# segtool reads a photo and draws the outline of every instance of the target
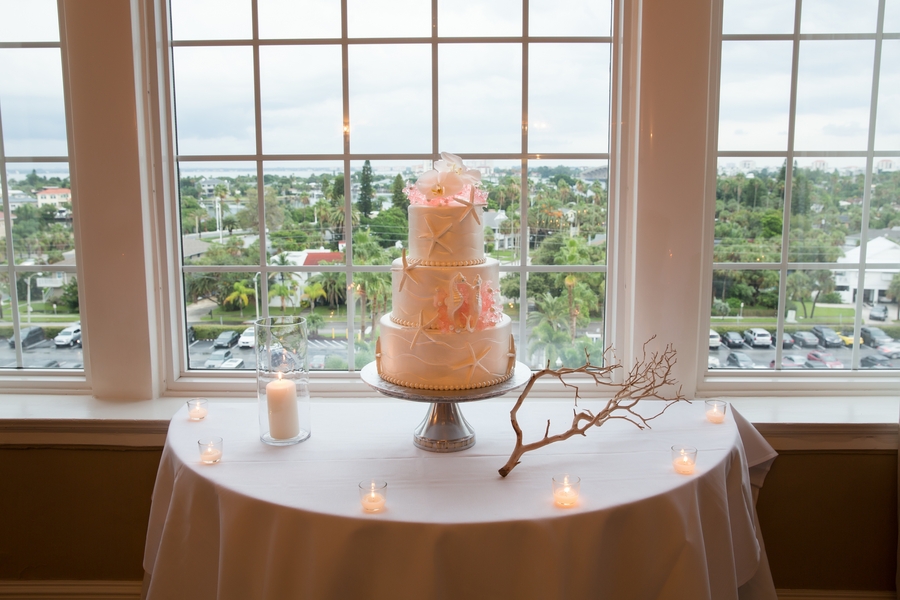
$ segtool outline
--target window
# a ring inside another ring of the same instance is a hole
[[[170,45],[179,192],[180,254],[189,369],[205,369],[216,336],[231,331],[241,334],[257,317],[295,313],[310,319],[312,368],[333,371],[357,370],[373,359],[378,317],[391,309],[390,267],[408,238],[404,190],[443,150],[463,155],[467,165],[481,170],[488,199],[484,220],[486,253],[501,261],[500,291],[505,311],[512,317],[520,359],[532,365],[582,365],[585,349],[600,357],[607,333],[605,323],[612,44],[612,4],[585,0],[479,2],[472,0],[430,4],[397,0],[332,2],[219,2],[172,0]],[[247,370],[255,367],[253,351],[239,342],[233,349]]]
[[[56,1],[41,0],[27,3],[0,2],[0,158],[0,195],[3,199],[0,253],[0,338],[0,369],[83,369],[73,214],[74,195],[70,179],[65,90],[62,65],[63,55]]]
[[[852,10],[830,0],[781,1],[724,0],[721,39],[717,169],[710,328],[724,335],[722,347],[709,349],[710,377],[720,375],[719,369],[773,369],[778,371],[900,369],[900,346],[862,334],[875,327],[891,338],[900,339],[900,129],[900,4],[875,0],[856,3]],[[725,338],[728,331],[738,334],[733,343]],[[771,336],[760,341],[757,329]]]

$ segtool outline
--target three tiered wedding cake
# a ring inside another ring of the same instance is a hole
[[[392,263],[393,310],[380,319],[381,334],[376,347],[377,370],[382,379],[398,385],[425,390],[460,390],[480,388],[504,382],[512,376],[515,366],[516,354],[510,318],[501,311],[499,303],[499,262],[484,255],[484,229],[482,214],[487,194],[478,187],[481,175],[478,170],[467,168],[457,156],[442,152],[442,159],[434,163],[434,169],[425,173],[406,190],[409,201],[409,250]]]

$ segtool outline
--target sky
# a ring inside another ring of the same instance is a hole
[[[522,46],[512,43],[468,43],[440,45],[438,56],[439,147],[459,153],[515,153],[521,149],[522,99]],[[349,46],[348,63],[351,153],[427,153],[431,152],[432,58],[429,43]],[[265,154],[341,153],[342,149],[343,107],[340,45],[263,46],[260,51],[261,129]],[[529,152],[607,153],[610,47],[604,43],[532,44],[529,49]],[[185,155],[255,154],[252,50],[247,46],[174,48],[174,82],[177,105],[179,152]],[[873,40],[804,40],[800,43],[795,146],[798,151],[855,151],[866,150],[874,60]],[[785,151],[787,144],[791,57],[791,41],[727,41],[723,43],[719,149],[731,152]],[[60,50],[0,48],[0,105],[7,156],[58,156],[66,153]],[[259,0],[259,27],[262,40],[309,36],[329,40],[340,37],[339,0]],[[250,0],[172,0],[174,40],[250,39]],[[438,35],[475,37],[522,35],[522,0],[438,0]],[[348,0],[348,33],[351,38],[430,36],[430,2],[423,0]],[[609,36],[610,4],[594,0],[529,0],[531,35]],[[851,12],[843,0],[804,0],[800,33],[862,33],[875,31],[878,0],[854,0]],[[900,150],[900,39],[886,39],[882,50],[875,141],[875,150]],[[723,27],[724,34],[791,33],[795,4],[786,0],[725,0]],[[0,41],[56,41],[57,32],[54,0],[0,0]],[[886,0],[885,30],[900,33],[900,0]]]

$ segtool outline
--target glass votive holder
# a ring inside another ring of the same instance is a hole
[[[188,413],[189,419],[193,421],[198,421],[204,419],[208,413],[208,400],[204,398],[195,398],[187,401]]]
[[[387,482],[373,479],[360,482],[359,486],[360,500],[363,510],[367,512],[378,512],[384,509],[386,502],[386,494]]]
[[[198,440],[198,443],[201,462],[205,464],[213,464],[217,463],[221,460],[223,453],[223,440],[220,436]]]
[[[719,424],[724,422],[728,404],[724,401],[720,400],[708,400],[705,402],[706,408],[706,419],[712,423]]]
[[[552,477],[552,486],[554,501],[557,506],[564,507],[572,507],[577,503],[580,490],[580,478],[569,474],[563,474]]]
[[[673,466],[677,473],[688,475],[694,472],[698,450],[693,447],[676,445],[671,448]]]

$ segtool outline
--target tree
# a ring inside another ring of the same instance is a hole
[[[325,294],[324,298],[332,310],[336,308],[338,304],[343,303],[346,297],[346,279],[344,273],[340,272],[322,272],[311,277],[309,281],[321,284]]]
[[[271,231],[275,231],[280,229],[285,219],[285,214],[283,209],[278,203],[275,190],[266,186],[264,200],[265,222],[266,227]],[[259,226],[258,207],[258,199],[257,192],[255,187],[250,187],[247,192],[247,198],[246,207],[238,213],[236,217],[238,225],[243,229],[247,229],[253,231],[258,231]]]
[[[402,242],[406,240],[408,236],[408,226],[407,213],[396,207],[392,207],[388,209],[381,211],[371,222],[369,226],[370,231],[374,234],[381,246],[385,248],[395,246],[398,241]]]
[[[796,271],[788,276],[786,282],[786,294],[789,299],[799,301],[803,307],[804,319],[808,316],[805,303],[809,298],[812,287],[812,283],[808,275],[802,271]]]
[[[293,304],[293,294],[296,284],[291,278],[288,283],[282,282],[271,285],[268,294],[269,299],[280,296],[282,313],[284,313],[286,309],[285,302],[287,300]]]
[[[224,303],[234,305],[238,307],[243,318],[243,308],[249,304],[251,298],[253,298],[255,293],[253,288],[246,285],[245,281],[238,281],[233,284],[233,292],[225,298]]]
[[[823,294],[827,294],[834,291],[835,285],[832,271],[826,270],[817,270],[810,273],[810,278],[815,295],[812,298],[812,305],[810,317],[814,317],[816,304],[819,298]]]
[[[304,287],[303,298],[309,302],[310,306],[310,314],[312,314],[317,300],[321,298],[325,298],[327,294],[322,284],[318,282],[311,282]]]
[[[79,302],[77,278],[73,277],[70,282],[64,285],[59,301],[64,306],[71,312],[79,312]]]
[[[405,182],[401,174],[397,174],[392,183],[392,203],[393,207],[402,210],[405,215],[407,213],[409,205],[409,200],[404,192]]]
[[[374,191],[372,187],[372,168],[369,160],[365,160],[360,177],[360,188],[358,202],[359,211],[364,217],[368,218],[373,209],[373,205]]]

